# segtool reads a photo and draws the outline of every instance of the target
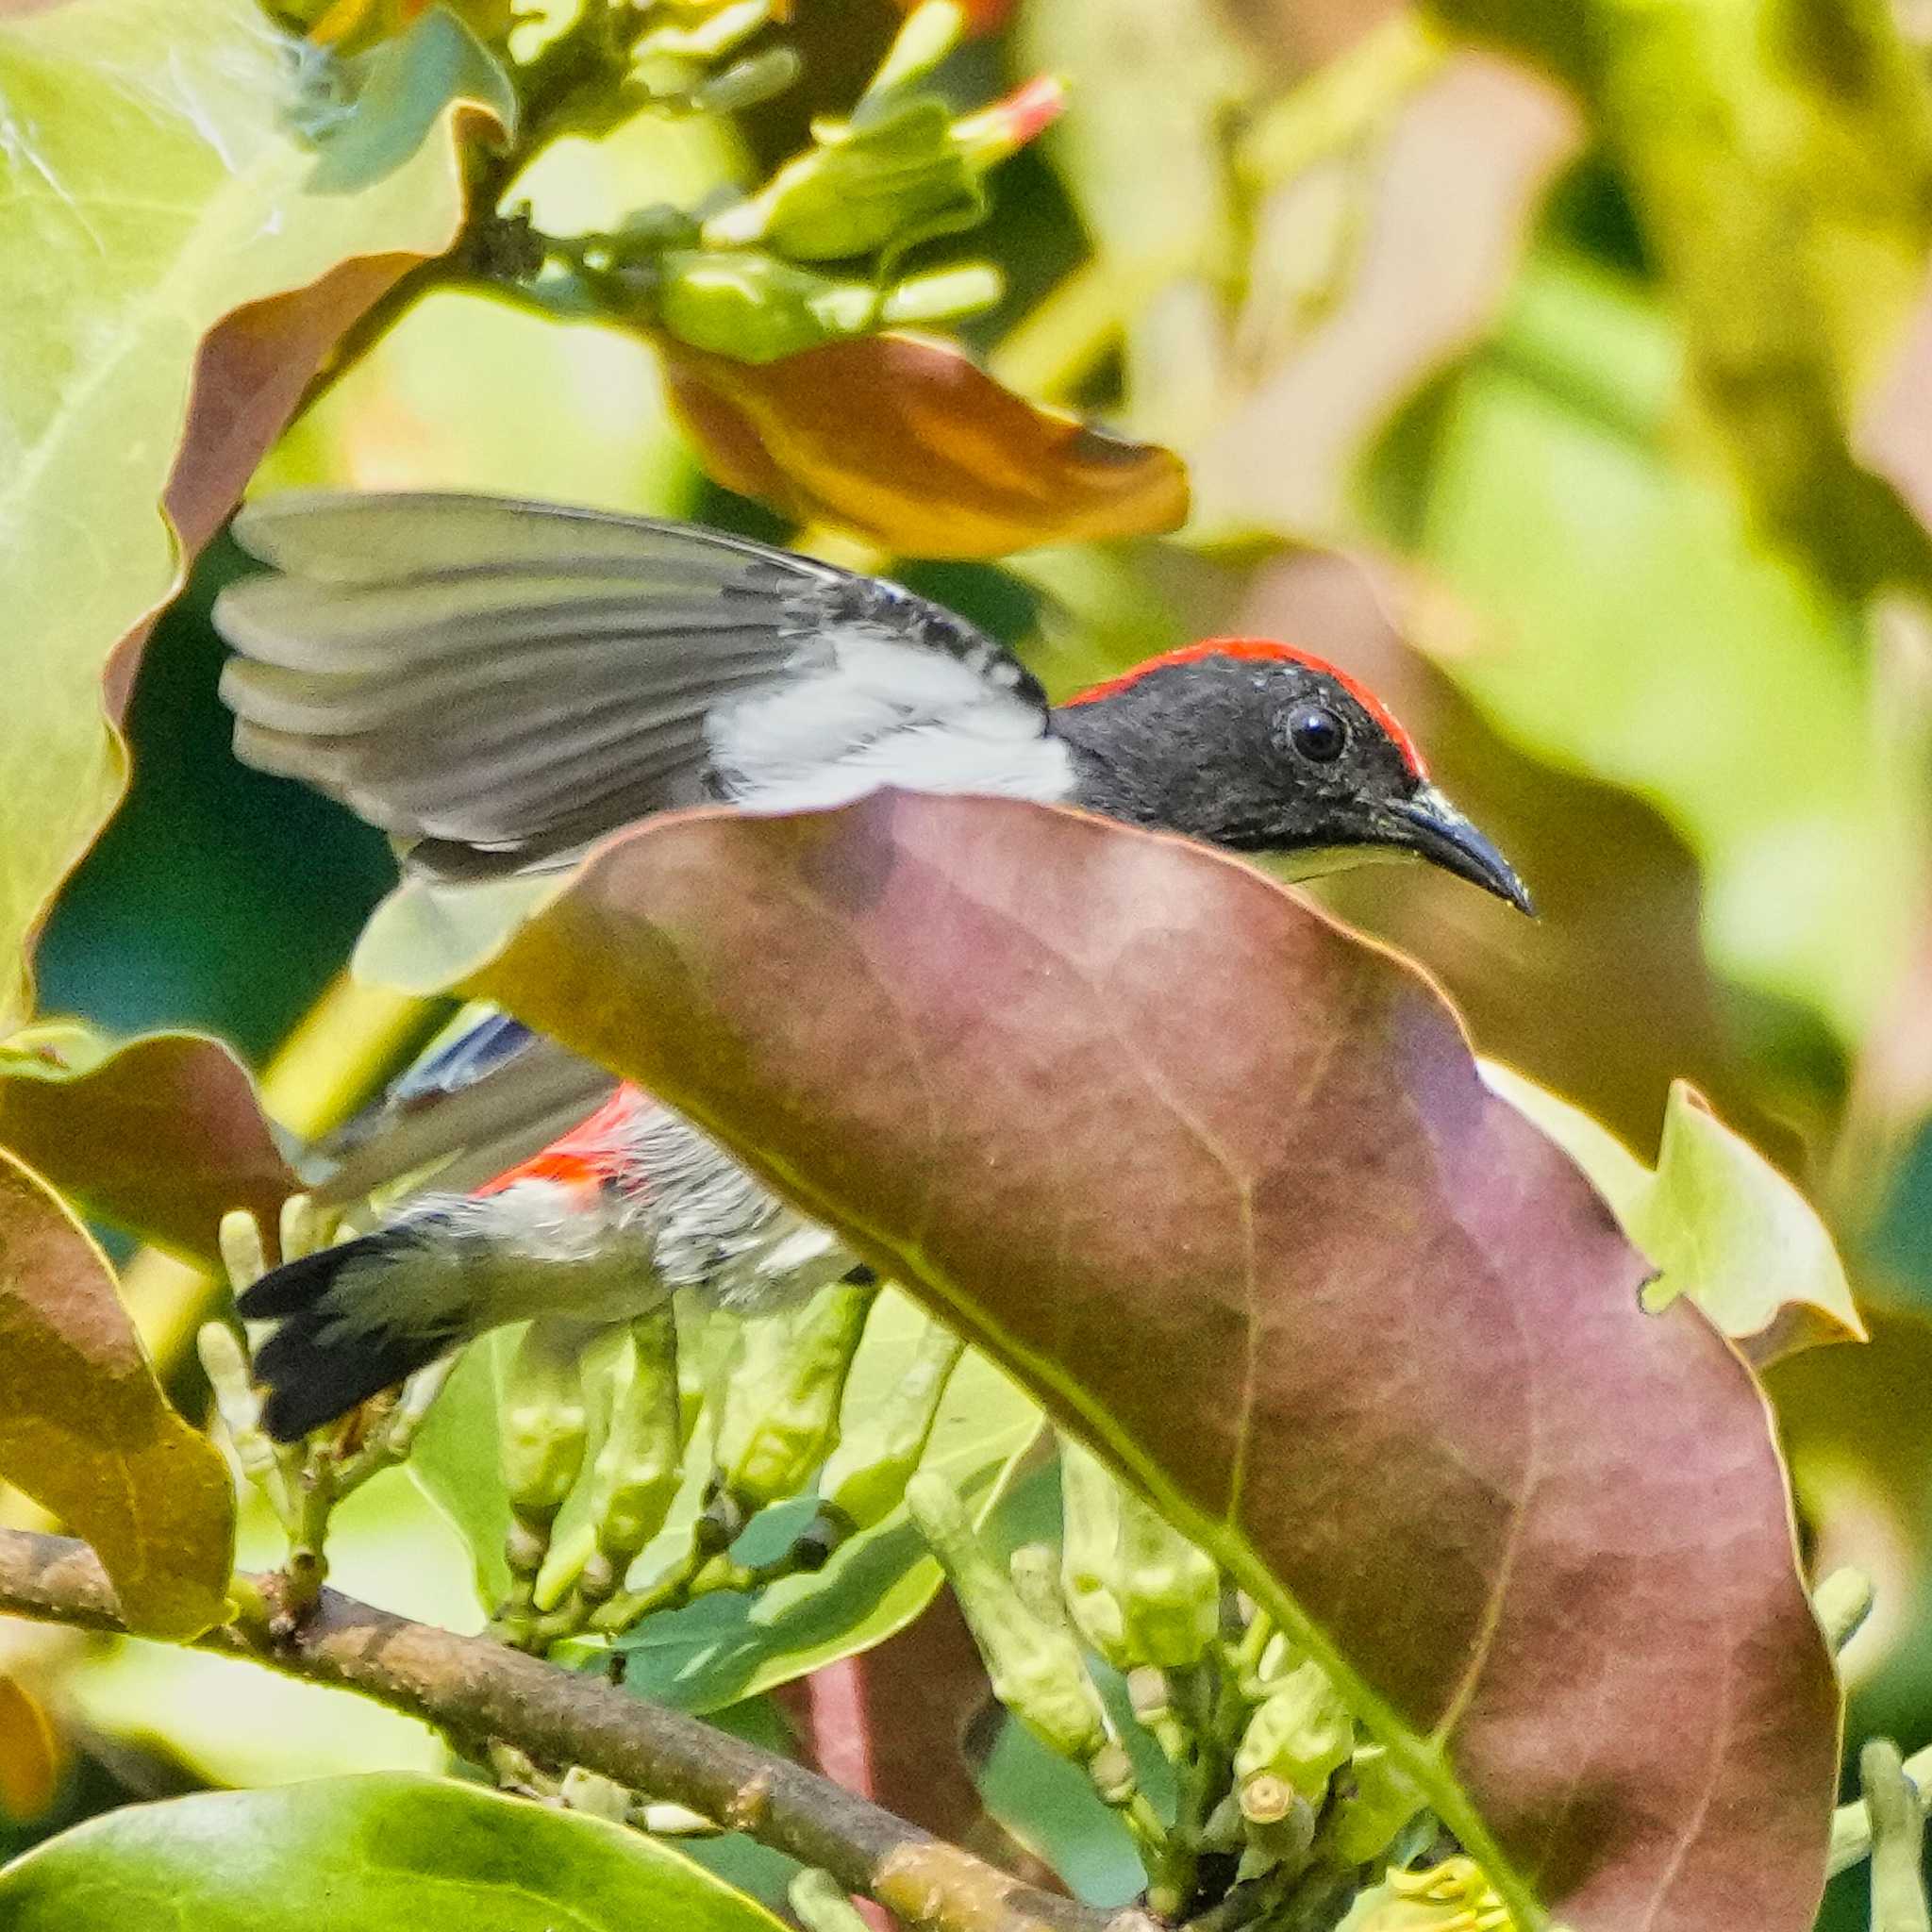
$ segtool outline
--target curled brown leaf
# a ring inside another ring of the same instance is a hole
[[[1167,449],[1111,437],[1007,390],[955,346],[914,336],[886,334],[831,343],[757,367],[667,341],[662,348],[671,397],[710,473],[725,486],[768,502],[802,522],[831,522],[897,553],[936,558],[984,558],[1046,543],[1100,541],[1174,529],[1188,513],[1185,466]]]

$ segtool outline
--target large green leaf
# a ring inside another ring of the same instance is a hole
[[[186,1638],[221,1620],[231,1564],[234,1511],[230,1472],[217,1449],[171,1409],[142,1349],[103,1255],[42,1179],[0,1149],[0,1476],[18,1485],[92,1544],[106,1568],[129,1627],[147,1634]]]
[[[1641,1310],[1645,1266],[1569,1158],[1481,1082],[1454,1016],[1424,979],[1242,866],[1186,842],[1018,802],[885,794],[840,811],[764,819],[698,812],[655,822],[606,846],[473,986],[675,1104],[958,1324],[1146,1486],[1165,1511],[1314,1651],[1503,1890],[1524,1931],[1556,1917],[1577,1932],[1803,1931],[1816,1907],[1836,1773],[1837,1686],[1798,1572],[1783,1474],[1757,1390],[1738,1356],[1690,1309]]]
[[[935,1596],[942,1577],[901,1507],[844,1542],[820,1572],[783,1579],[754,1597],[720,1591],[682,1610],[651,1616],[621,1641],[628,1656],[627,1685],[661,1702],[702,1713],[745,1699],[885,1640],[909,1623]],[[494,1605],[508,1581],[501,1554],[510,1519],[500,1466],[499,1382],[513,1338],[501,1330],[472,1348],[427,1422],[408,1465],[472,1546],[484,1600]],[[1040,1410],[1003,1373],[976,1352],[967,1354],[949,1383],[924,1460],[954,1482],[976,1518],[991,1510],[1040,1425]],[[841,1426],[856,1432],[897,1387],[927,1320],[905,1296],[887,1291],[874,1306],[848,1382]],[[683,1482],[665,1526],[632,1567],[640,1582],[666,1567],[686,1550],[709,1472],[710,1433],[702,1422],[687,1454]],[[778,1555],[810,1519],[813,1505],[807,1499],[768,1509],[748,1529],[741,1552],[754,1561]],[[558,1523],[558,1551],[581,1560],[591,1527],[568,1502]]]
[[[113,1045],[83,1028],[62,1024],[32,1027],[0,1042],[0,1138],[88,1213],[145,1237],[204,1265],[219,1265],[219,1220],[228,1208],[247,1208],[265,1225],[274,1225],[282,1201],[298,1186],[275,1141],[252,1080],[226,1046],[209,1037],[164,1032]]]
[[[433,1777],[391,1774],[325,1780],[262,1791],[208,1793],[111,1811],[47,1842],[0,1873],[0,1921],[12,1932],[130,1932],[137,1927],[192,1927],[194,1932],[417,1932],[425,1925],[461,1925],[465,1932],[638,1932],[638,1927],[675,1926],[681,1932],[778,1932],[772,1914],[671,1849],[625,1827]]]
[[[125,751],[112,725],[125,697],[132,659],[116,650],[179,586],[183,558],[169,522],[192,544],[210,533],[341,329],[414,258],[447,247],[461,217],[461,188],[447,120],[402,164],[351,194],[316,192],[316,157],[288,125],[296,66],[251,0],[72,0],[72,4],[0,22],[0,251],[8,280],[7,352],[0,368],[0,589],[9,628],[8,725],[0,738],[0,816],[8,831],[0,881],[0,1025],[27,1008],[25,950],[57,884],[92,840],[125,785]]]

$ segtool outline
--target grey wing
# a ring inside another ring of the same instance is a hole
[[[215,625],[239,655],[224,669],[223,695],[236,715],[236,751],[247,763],[310,782],[406,843],[408,868],[428,876],[469,876],[565,863],[598,838],[654,810],[723,795],[750,804],[823,803],[824,765],[879,766],[878,743],[924,725],[934,706],[997,719],[996,735],[1047,745],[1044,695],[1014,658],[965,623],[895,587],[749,541],[692,526],[506,499],[447,494],[374,493],[274,496],[237,517],[237,541],[272,569],[229,587],[216,603]],[[870,782],[908,782],[897,768],[873,773]],[[809,686],[805,705],[766,703]]]
[[[430,1055],[392,1083],[384,1098],[317,1149],[327,1173],[309,1189],[313,1197],[325,1205],[349,1205],[414,1175],[441,1192],[461,1193],[528,1159],[597,1109],[619,1084],[615,1075],[503,1015],[487,1019],[447,1050]]]

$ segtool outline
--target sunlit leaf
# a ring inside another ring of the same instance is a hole
[[[783,1579],[754,1598],[720,1591],[681,1611],[652,1615],[621,1641],[629,1657],[625,1683],[644,1694],[683,1708],[707,1712],[752,1696],[880,1641],[905,1626],[932,1600],[942,1579],[901,1506],[844,1542],[818,1573]],[[506,1330],[474,1347],[433,1410],[408,1465],[473,1548],[483,1597],[493,1608],[508,1580],[501,1555],[510,1518],[500,1465],[499,1378],[510,1341]],[[998,1368],[970,1353],[951,1377],[924,1459],[955,1483],[976,1517],[991,1509],[1040,1426],[1039,1410]],[[892,1394],[926,1320],[904,1296],[888,1292],[875,1304],[848,1382],[841,1425],[850,1433]],[[709,1431],[701,1424],[687,1457],[683,1483],[665,1527],[632,1566],[640,1585],[681,1557],[702,1503],[709,1468]],[[775,1507],[752,1524],[741,1549],[749,1561],[779,1555],[810,1519],[813,1506],[807,1500]],[[589,1534],[579,1510],[565,1504],[557,1537],[565,1553]]]
[[[190,542],[206,539],[341,329],[409,263],[450,243],[462,210],[458,168],[446,126],[388,177],[355,195],[312,192],[313,155],[285,124],[295,83],[291,57],[250,0],[77,0],[0,24],[0,253],[10,264],[7,357],[0,377],[0,592],[15,641],[8,729],[0,742],[0,813],[7,824],[8,862],[0,880],[0,1024],[26,1009],[25,949],[58,882],[90,842],[125,785],[125,751],[113,728],[132,673],[132,652],[115,652],[179,586],[183,561],[162,505]]]
[[[1721,1920],[1797,1932],[1811,1922],[1835,1775],[1836,1686],[1795,1566],[1783,1476],[1755,1384],[1729,1346],[1688,1309],[1649,1317],[1637,1304],[1646,1267],[1565,1156],[1481,1084],[1453,1016],[1424,981],[1237,863],[1186,843],[1015,802],[884,794],[837,813],[764,820],[699,813],[657,823],[608,845],[475,982],[529,1021],[679,1105],[954,1321],[1146,1483],[1174,1519],[1310,1644],[1530,1926],[1547,1912],[1581,1932],[1690,1932]],[[1669,1710],[1674,1749],[1655,1750],[1655,1713]]]
[[[11,1932],[78,1932],[81,1926],[192,1924],[196,1932],[314,1932],[353,1925],[359,1932],[419,1932],[424,1925],[457,1924],[479,1932],[633,1932],[640,1926],[675,1925],[689,1932],[777,1932],[770,1913],[658,1841],[616,1824],[447,1780],[392,1774],[316,1781],[273,1790],[208,1793],[112,1811],[47,1842],[0,1874],[0,1915]]]
[[[1613,1208],[1625,1231],[1660,1272],[1644,1291],[1644,1305],[1655,1313],[1685,1294],[1758,1365],[1815,1341],[1865,1338],[1864,1326],[1831,1235],[1805,1197],[1748,1143],[1716,1118],[1696,1091],[1679,1081],[1671,1091],[1657,1165],[1651,1169],[1590,1115],[1502,1066],[1485,1066],[1485,1080],[1573,1156]]]
[[[758,367],[667,343],[664,359],[673,400],[715,479],[800,519],[832,522],[899,553],[938,558],[987,557],[1041,544],[1099,540],[1173,529],[1187,514],[1187,482],[1181,461],[1162,447],[1114,439],[1003,389],[961,351],[934,340],[891,334],[829,344]]]
[[[223,1615],[233,1536],[233,1497],[228,1467],[217,1449],[173,1412],[152,1373],[101,1253],[42,1181],[10,1155],[0,1149],[0,1472],[93,1545],[108,1572],[129,1626],[147,1635],[187,1637]]]
[[[191,1034],[155,1034],[113,1047],[95,1040],[59,1051],[38,1030],[0,1042],[0,1144],[14,1150],[85,1211],[203,1262],[219,1262],[219,1219],[230,1207],[250,1209],[264,1225],[274,1226],[281,1202],[298,1184],[278,1151],[248,1074],[220,1041]]]

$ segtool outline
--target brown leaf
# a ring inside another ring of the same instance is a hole
[[[701,812],[658,822],[608,845],[475,982],[533,1024],[663,1093],[940,1309],[1134,1474],[1251,1591],[1309,1641],[1530,1927],[1551,1912],[1577,1932],[1706,1932],[1714,1924],[1803,1932],[1818,1901],[1836,1771],[1838,1694],[1795,1566],[1785,1484],[1756,1386],[1729,1347],[1690,1308],[1646,1317],[1636,1299],[1647,1269],[1572,1163],[1480,1082],[1454,1016],[1425,980],[1242,866],[1185,842],[1017,802],[883,794],[840,812],[758,820]]]
[[[140,1634],[184,1640],[222,1618],[231,1564],[234,1509],[230,1474],[220,1453],[171,1409],[146,1360],[102,1254],[42,1181],[11,1155],[0,1149],[0,1473],[91,1542],[109,1574],[128,1625]]]
[[[984,558],[1041,544],[1104,540],[1174,529],[1188,514],[1188,486],[1182,462],[1166,449],[1110,437],[1006,390],[956,347],[924,338],[889,334],[833,343],[757,367],[666,341],[662,347],[670,394],[708,471],[726,487],[764,499],[800,521],[830,521],[898,553],[933,558]]]
[[[190,1034],[157,1034],[131,1041],[76,1073],[0,1049],[0,1144],[11,1148],[83,1209],[198,1262],[218,1264],[220,1217],[230,1208],[247,1208],[269,1228],[276,1224],[280,1204],[299,1185],[278,1152],[250,1077],[225,1044]]]

